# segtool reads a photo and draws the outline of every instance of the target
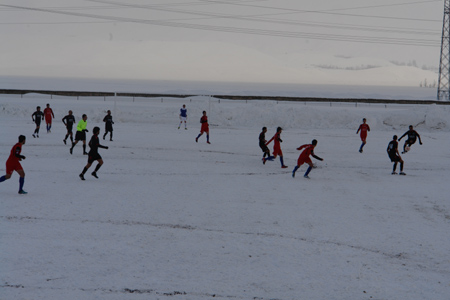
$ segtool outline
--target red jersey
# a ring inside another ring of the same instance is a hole
[[[11,150],[10,155],[7,161],[9,163],[15,163],[20,161],[21,154],[20,156],[22,144],[20,143],[18,143],[14,145]]]
[[[364,123],[360,125],[358,130],[357,133],[360,131],[361,131],[361,134],[367,134],[367,131],[370,131],[370,128],[368,124],[364,124]]]
[[[208,120],[207,116],[202,116],[200,120],[201,126],[201,132],[208,132],[209,130]]]
[[[299,150],[304,149],[302,153],[300,154],[299,159],[306,160],[312,154],[314,154],[313,149],[314,151],[315,146],[311,144],[307,144],[303,145],[296,149]]]
[[[50,120],[52,117],[52,115],[54,119],[54,114],[51,108],[45,108],[43,112],[45,117],[45,119]]]
[[[274,143],[274,148],[280,148],[280,140],[281,142],[280,134],[282,134],[277,132],[266,144],[267,145],[271,143],[273,139]]]

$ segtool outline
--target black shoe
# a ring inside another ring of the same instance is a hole
[[[88,155],[88,153],[87,152],[83,152],[83,155]]]
[[[96,173],[97,172],[92,172],[91,175],[98,179],[98,177]]]
[[[71,155],[73,152],[73,148],[69,148],[71,149],[69,150]]]
[[[81,173],[79,176],[81,180],[85,180],[84,175]]]
[[[66,140],[64,139],[63,141],[66,146]]]

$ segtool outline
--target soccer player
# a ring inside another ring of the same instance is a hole
[[[186,105],[183,104],[182,108],[180,109],[180,113],[179,115],[180,119],[180,123],[178,127],[179,130],[181,126],[184,121],[185,126],[185,130],[187,130],[187,112]]]
[[[35,138],[38,137],[39,139],[39,132],[41,121],[42,120],[44,119],[44,115],[42,111],[40,106],[37,106],[36,110],[32,115],[32,119],[34,123],[35,121],[36,126],[35,130],[32,136]]]
[[[365,145],[366,144],[367,132],[370,131],[370,128],[368,124],[366,124],[366,118],[363,118],[363,123],[361,124],[360,125],[356,133],[357,135],[360,131],[360,136],[362,143],[359,150],[360,153],[363,153],[363,148]]]
[[[98,163],[95,169],[91,174],[93,176],[98,179],[97,172],[100,168],[102,166],[103,162],[102,158],[98,152],[98,147],[102,148],[107,149],[109,148],[106,146],[100,145],[98,136],[100,132],[100,128],[98,127],[94,127],[93,130],[93,135],[89,143],[90,151],[89,150],[88,162],[87,164],[82,171],[82,172],[79,176],[81,180],[85,180],[84,175],[90,167],[94,161],[97,161]]]
[[[26,143],[26,138],[24,135],[20,135],[18,139],[18,143],[13,146],[11,150],[10,155],[6,162],[6,175],[0,177],[0,182],[7,180],[11,177],[15,170],[20,176],[19,181],[19,189],[18,194],[27,194],[27,192],[23,190],[24,181],[25,173],[20,163],[21,160],[25,160],[25,156],[21,155],[22,146]]]
[[[207,143],[210,144],[209,139],[209,130],[208,119],[206,115],[206,111],[203,111],[203,115],[200,120],[201,126],[200,134],[195,138],[196,142],[198,142],[198,138],[203,135],[204,131],[205,133],[206,131]]]
[[[406,134],[408,137],[404,144],[402,154],[403,154],[409,151],[405,148],[409,147],[416,142],[416,141],[418,137],[420,145],[422,145],[421,139],[419,134],[414,130],[412,125],[410,125],[409,128],[409,130],[402,135],[398,140],[399,142]]]
[[[282,141],[280,135],[281,137],[282,128],[278,126],[276,134],[266,143],[266,146],[270,144],[272,140],[274,141],[273,154],[273,158],[275,158],[279,155],[280,156],[281,168],[286,168],[288,167],[284,165],[283,155],[280,144]]]
[[[67,131],[67,133],[65,136],[64,140],[63,141],[65,145],[66,143],[66,141],[69,136],[72,143],[73,143],[73,125],[75,122],[75,118],[73,115],[73,114],[72,110],[69,110],[68,115],[65,116],[62,120],[62,121],[66,127]]]
[[[86,132],[88,132],[87,128],[86,130],[87,124],[87,115],[85,114],[82,115],[82,120],[79,121],[77,126],[77,130],[75,138],[75,142],[72,143],[72,147],[70,149],[70,153],[71,155],[73,153],[73,149],[78,142],[79,141],[81,140],[83,143],[83,155],[87,155],[88,154],[86,151]]]
[[[105,138],[108,132],[110,132],[110,141],[114,141],[112,140],[113,132],[113,128],[112,124],[114,124],[113,120],[112,119],[111,112],[109,109],[107,112],[107,115],[104,117],[103,122],[105,122],[105,133],[103,136],[103,140],[105,140]]]
[[[266,145],[265,134],[267,132],[267,128],[263,126],[262,131],[259,136],[259,145],[263,153],[264,153],[262,159],[264,165],[268,159],[269,160],[271,161],[275,158],[272,156],[270,156],[270,151]],[[266,157],[267,155],[267,159]]]
[[[399,161],[400,163],[400,175],[407,175],[403,172],[403,168],[404,162],[399,154],[398,149],[397,135],[394,135],[392,141],[388,144],[387,151],[389,157],[392,163],[393,162],[394,162],[392,174],[393,175],[397,174],[396,171],[397,165]]]
[[[53,117],[54,119],[54,114],[52,109],[50,108],[50,104],[46,104],[46,107],[43,112],[45,117],[46,125],[47,129],[47,133],[51,132],[52,120]]]
[[[296,149],[300,150],[304,149],[302,153],[300,155],[297,162],[297,166],[294,169],[292,173],[292,177],[295,177],[295,173],[299,168],[302,164],[307,163],[309,166],[307,170],[304,175],[304,179],[305,178],[309,179],[311,177],[308,176],[310,172],[314,166],[310,158],[310,156],[311,156],[318,160],[323,161],[323,159],[319,157],[314,154],[314,149],[317,145],[317,141],[318,140],[314,139],[311,144],[305,144]]]

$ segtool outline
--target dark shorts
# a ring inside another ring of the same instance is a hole
[[[86,133],[83,131],[77,131],[76,133],[75,140],[77,141],[82,140],[80,141],[85,141],[86,139]]]
[[[416,141],[416,139],[408,139],[407,141],[406,139],[406,144],[411,145],[413,145]]]
[[[74,127],[70,126],[65,127],[67,128],[67,133],[72,133],[73,129],[73,128]]]
[[[113,127],[112,124],[105,124],[105,131],[108,132],[112,132],[113,131]]]
[[[263,153],[264,151],[264,153],[269,152],[270,154],[270,151],[268,147],[264,144],[261,144],[259,145]]]
[[[39,119],[35,119],[35,122],[36,126],[40,126],[41,122],[41,121],[40,117]]]
[[[388,154],[391,161],[392,162],[399,162],[400,160],[400,156],[399,156],[395,153],[390,153]]]
[[[95,161],[103,158],[99,155],[101,154],[96,153],[94,154],[89,154],[88,159],[88,163],[91,164]]]

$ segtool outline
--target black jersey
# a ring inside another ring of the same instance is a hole
[[[265,137],[265,133],[263,132],[261,132],[259,136],[259,145],[261,146],[265,145],[266,141]]]
[[[67,127],[71,129],[72,128],[74,123],[75,123],[75,117],[72,115],[66,115],[62,120],[62,121]]]
[[[388,145],[387,150],[388,154],[391,155],[396,155],[398,147],[398,142],[396,140],[392,140]]]
[[[112,115],[106,115],[103,120],[104,123],[105,121],[105,127],[106,131],[112,131],[112,124],[114,124],[113,120],[112,119]]]
[[[406,135],[408,136],[408,140],[415,141],[416,141],[417,137],[419,137],[419,134],[414,130],[409,130],[404,134],[403,134],[401,138],[402,138]]]
[[[108,147],[101,145],[100,145],[98,136],[94,135],[93,135],[90,140],[88,146],[89,144],[90,149],[89,154],[89,156],[94,156],[92,155],[98,154],[98,150],[99,146],[101,148],[107,149]]]
[[[44,113],[41,111],[35,111],[32,115],[33,121],[36,123],[40,123],[44,118]]]

